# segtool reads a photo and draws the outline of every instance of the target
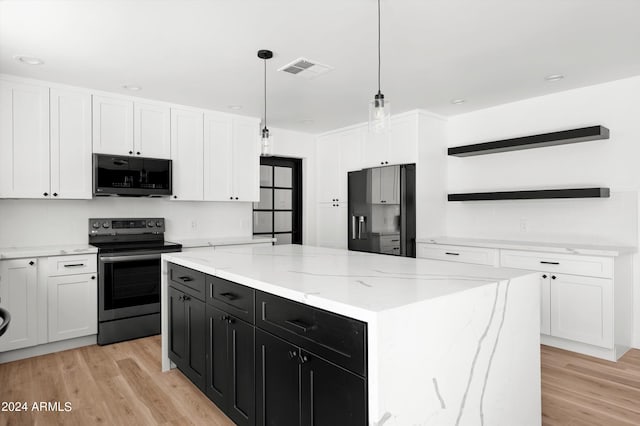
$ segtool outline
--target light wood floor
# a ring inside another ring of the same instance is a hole
[[[70,401],[74,410],[68,412],[26,412],[14,413],[0,412],[0,425],[77,425],[82,426],[98,424],[113,425],[198,425],[227,426],[234,425],[204,395],[176,370],[166,373],[160,372],[160,336],[147,338],[102,347],[91,346],[0,365],[0,401],[26,401],[30,403],[41,401]],[[640,350],[631,350],[616,364],[544,346],[541,350],[542,368],[542,401],[544,425],[596,425],[601,426],[640,425]]]

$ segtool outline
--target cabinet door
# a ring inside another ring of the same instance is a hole
[[[418,131],[418,116],[413,114],[408,116],[392,119],[388,153],[386,160],[390,164],[398,164],[417,163]]]
[[[382,168],[380,167],[376,167],[371,170],[371,204],[381,204],[383,199],[382,196],[381,180]]]
[[[362,167],[364,168],[381,166],[387,164],[388,160],[390,133],[380,134],[376,134],[365,131],[365,136],[363,137],[362,156]]]
[[[186,328],[185,305],[183,300],[184,294],[171,286],[168,288],[169,292],[168,308],[169,322],[169,358],[179,367],[183,366],[186,361],[186,336],[185,332]]]
[[[171,155],[170,128],[170,108],[164,105],[148,103],[140,103],[136,102],[134,105],[134,153],[144,157],[170,159]]]
[[[95,274],[81,274],[75,275],[49,277],[47,285],[48,297],[48,341],[50,342],[95,334],[97,333],[97,282]]]
[[[339,144],[340,140],[338,135],[333,134],[317,138],[317,201],[323,203],[335,202],[335,198],[340,198],[340,164],[339,157],[340,149]]]
[[[347,236],[348,232],[347,221],[347,212],[346,203],[318,203],[317,230],[317,245],[322,247],[347,249]]]
[[[206,386],[206,378],[205,374],[206,368],[205,364],[206,346],[206,318],[205,303],[186,295],[182,297],[185,302],[186,336],[186,349],[187,355],[186,362],[181,370],[194,384],[204,391]]]
[[[252,120],[239,119],[233,118],[232,169],[232,189],[234,201],[241,201],[248,202],[259,201],[259,158],[260,154],[259,145],[259,122]]]
[[[203,200],[203,112],[171,109],[171,153],[173,173],[173,200]]]
[[[302,419],[301,425],[334,425],[365,426],[367,422],[367,391],[365,379],[339,367],[303,350],[302,354],[301,381],[301,391],[300,395]]]
[[[206,113],[204,116],[204,199],[210,201],[229,201],[233,199],[232,186],[232,141],[233,127],[231,118],[222,114]]]
[[[51,123],[50,146],[51,193],[55,198],[68,199],[92,199],[92,154],[91,131],[91,96],[85,92],[67,90],[51,89],[50,104]]]
[[[93,152],[117,155],[130,155],[134,154],[133,149],[134,128],[133,123],[134,114],[133,107],[133,102],[128,100],[108,97],[97,96],[93,96]]]
[[[272,426],[300,426],[299,382],[300,378],[298,356],[299,358],[298,348],[278,338],[256,328],[255,332],[256,336],[255,354],[256,358],[256,424]]]
[[[251,325],[233,317],[229,317],[228,336],[228,389],[227,414],[238,426],[249,426],[255,424],[255,360],[254,333],[255,327]]]
[[[225,318],[226,314],[222,311],[209,305],[206,306],[207,326],[206,367],[206,395],[219,407],[224,410],[227,405],[228,395],[228,384],[230,372],[228,368],[227,325]]]
[[[0,261],[0,306],[8,310],[11,316],[11,322],[7,330],[0,340],[0,351],[12,350],[37,345],[38,318],[39,314],[37,300],[37,259],[19,259]]]
[[[0,81],[0,197],[19,198],[42,198],[50,195],[49,146],[49,88],[41,86],[17,83],[6,81]]]
[[[607,279],[559,274],[551,275],[551,335],[607,348],[613,348],[613,280]]]
[[[380,199],[385,204],[399,204],[399,199],[398,195],[399,189],[399,166],[389,166],[380,168]]]
[[[541,334],[550,335],[551,333],[551,315],[550,311],[551,301],[551,290],[550,286],[551,282],[550,274],[546,273],[540,273],[540,293],[541,297],[540,302],[540,324]]]

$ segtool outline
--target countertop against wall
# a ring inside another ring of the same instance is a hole
[[[634,253],[637,251],[637,247],[625,246],[591,245],[581,244],[550,242],[540,242],[509,240],[477,239],[454,237],[436,237],[434,238],[417,238],[415,242],[420,243],[450,245],[475,247],[493,248],[532,251],[540,251],[557,253],[600,256],[616,256]]]
[[[66,255],[77,255],[91,253],[97,253],[98,249],[90,245],[86,244],[84,245],[60,245],[38,246],[14,247],[0,247],[0,260],[15,259],[33,257],[42,257]]]
[[[191,239],[169,238],[170,241],[182,244],[183,248],[213,247],[215,246],[255,244],[274,243],[278,239],[267,237],[261,237],[245,236],[243,237],[221,237],[209,238]]]

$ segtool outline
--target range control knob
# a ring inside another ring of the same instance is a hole
[[[157,221],[156,224],[157,227],[161,227],[163,224],[163,222],[161,221]]]
[[[98,229],[100,227],[100,223],[98,222],[94,222],[93,221],[92,226],[94,229]]]
[[[150,221],[147,222],[147,227],[152,227],[154,226],[154,222]]]
[[[109,228],[110,225],[109,222],[105,222],[102,224],[103,228]]]

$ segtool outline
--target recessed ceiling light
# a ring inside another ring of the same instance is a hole
[[[140,91],[142,88],[140,86],[134,85],[124,85],[121,87],[127,90],[134,91]]]
[[[229,105],[228,108],[232,110],[241,110],[242,108],[242,106],[240,105]]]
[[[30,65],[40,65],[44,63],[41,59],[35,57],[20,55],[16,55],[12,57],[18,61],[25,64]]]
[[[553,74],[545,77],[545,80],[551,82],[562,80],[564,77],[564,75],[560,74]]]
[[[461,99],[461,98],[459,99],[455,99],[451,100],[451,103],[457,105],[462,104],[466,102],[466,99]]]

